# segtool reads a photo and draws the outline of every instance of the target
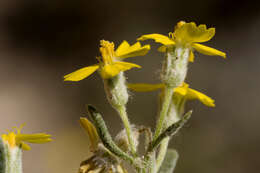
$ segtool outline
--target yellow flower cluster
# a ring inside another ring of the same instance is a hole
[[[100,42],[100,49],[101,56],[97,57],[98,63],[94,65],[85,67],[64,76],[64,81],[81,81],[97,71],[104,80],[104,84],[107,96],[110,103],[118,112],[123,122],[125,129],[125,138],[127,142],[126,148],[131,148],[125,153],[117,148],[117,144],[111,143],[109,134],[106,128],[99,127],[97,121],[94,120],[96,127],[86,118],[80,118],[80,124],[88,135],[91,144],[90,148],[94,155],[89,159],[83,162],[80,167],[79,173],[94,172],[113,172],[112,169],[122,173],[126,172],[120,163],[107,161],[106,160],[110,152],[123,159],[133,162],[134,159],[137,155],[137,149],[133,135],[133,130],[131,127],[126,110],[126,105],[129,97],[127,89],[138,92],[148,92],[157,90],[161,91],[161,108],[157,125],[153,136],[150,137],[151,143],[156,143],[165,128],[172,127],[172,124],[182,120],[183,115],[186,101],[191,100],[198,100],[205,105],[209,107],[215,107],[215,101],[206,95],[196,90],[190,88],[188,84],[184,82],[187,73],[188,63],[194,61],[194,50],[206,55],[226,57],[225,53],[216,49],[200,44],[211,40],[215,34],[215,28],[207,28],[206,25],[197,25],[193,22],[188,23],[181,21],[176,26],[173,33],[169,32],[169,36],[165,36],[160,34],[149,34],[143,35],[136,40],[143,41],[151,39],[163,45],[157,50],[166,54],[162,69],[161,76],[162,84],[146,84],[142,83],[136,84],[126,84],[126,79],[123,72],[135,68],[141,68],[139,65],[122,61],[126,58],[146,55],[150,49],[150,45],[146,45],[142,46],[140,42],[130,45],[127,41],[123,41],[116,50],[113,42],[102,40]],[[163,161],[170,137],[168,135],[168,139],[160,142],[160,148],[158,151],[158,157],[153,156],[157,163],[155,169],[160,169],[161,163]],[[105,151],[101,142],[109,146]],[[134,163],[136,167],[139,167],[138,163]],[[147,168],[148,170],[153,168]]]
[[[37,144],[46,143],[52,141],[51,136],[51,135],[43,133],[29,134],[22,134],[21,132],[21,128],[15,128],[17,129],[15,133],[15,131],[12,131],[6,134],[2,134],[2,136],[1,136],[4,143],[9,144],[7,145],[11,148],[10,149],[17,147],[21,147],[24,150],[29,150],[31,149],[29,145],[24,142],[33,143],[39,143]]]
[[[129,44],[127,41],[123,41],[118,48],[114,51],[114,43],[109,41],[101,40],[100,46],[101,57],[98,57],[99,63],[91,66],[85,67],[69,74],[64,76],[64,81],[79,81],[87,77],[93,73],[98,70],[100,74],[103,79],[108,79],[113,77],[117,75],[122,71],[128,70],[132,68],[140,68],[140,66],[136,64],[120,61],[125,58],[137,56],[142,56],[147,54],[150,49],[150,45],[140,46],[142,45],[138,42],[131,46]],[[207,46],[198,43],[206,42],[213,38],[215,34],[215,28],[208,28],[203,24],[198,26],[193,22],[188,23],[181,21],[176,25],[174,32],[169,34],[169,36],[165,36],[160,34],[147,34],[140,37],[136,40],[143,41],[148,39],[152,39],[159,43],[164,44],[157,49],[161,52],[166,52],[168,48],[181,46],[190,48],[190,54],[189,61],[192,62],[194,61],[193,49],[201,53],[206,55],[219,56],[226,58],[226,54],[223,52]],[[174,90],[175,95],[178,94],[184,97],[188,100],[197,99],[207,106],[214,107],[214,100],[203,94],[199,92],[188,87],[188,85],[184,83],[183,85],[179,87]],[[134,91],[145,92],[164,88],[163,84],[129,84],[128,87]]]

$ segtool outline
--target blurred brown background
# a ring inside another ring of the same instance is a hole
[[[76,173],[80,162],[88,156],[88,139],[78,125],[78,120],[80,116],[86,115],[85,104],[91,103],[104,113],[106,120],[110,127],[111,133],[115,135],[122,126],[119,118],[107,102],[104,94],[102,81],[97,73],[87,79],[77,83],[64,83],[62,76],[82,67],[96,63],[95,57],[99,54],[98,50],[100,38],[112,41],[117,45],[125,39],[132,43],[142,34],[155,33],[167,34],[179,20],[192,21],[201,24],[206,24],[210,27],[216,27],[216,36],[205,44],[227,52],[227,60],[217,57],[212,57],[196,54],[195,62],[190,64],[187,80],[192,88],[200,90],[216,100],[216,108],[208,108],[197,101],[188,104],[188,108],[192,108],[194,112],[192,119],[179,135],[172,140],[171,146],[178,149],[180,157],[175,173],[199,172],[197,173],[234,173],[259,172],[259,161],[260,129],[259,84],[260,60],[259,42],[260,14],[259,5],[250,1],[205,0],[187,1],[167,0],[133,1],[92,1],[82,0],[68,1],[54,0],[50,1],[18,0],[0,0],[0,75],[1,79],[0,90],[0,133],[26,122],[23,132],[46,132],[53,135],[54,142],[43,145],[33,145],[31,151],[24,152],[24,173],[44,173],[49,172]],[[155,121],[157,98],[156,93],[131,93],[132,97],[128,105],[130,118],[133,123],[154,126]],[[152,44],[153,49],[147,56],[128,59],[144,67],[140,70],[132,70],[126,73],[130,82],[159,82],[158,75],[163,55],[155,51],[159,44]]]

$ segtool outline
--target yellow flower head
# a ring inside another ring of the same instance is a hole
[[[16,128],[16,132],[14,131],[9,132],[6,134],[2,134],[2,139],[4,143],[8,145],[11,149],[16,147],[20,147],[25,150],[29,150],[31,149],[29,145],[24,142],[33,143],[39,143],[37,144],[46,143],[52,141],[50,137],[51,137],[51,135],[43,133],[29,134],[23,134],[21,133],[21,129],[22,127],[19,128]]]
[[[226,54],[225,53],[220,51],[213,48],[208,47],[198,43],[206,42],[210,40],[215,34],[215,28],[211,28],[207,29],[206,25],[201,25],[197,26],[194,22],[187,23],[183,21],[180,21],[176,26],[174,31],[173,33],[169,32],[169,36],[165,36],[160,34],[149,34],[141,36],[138,40],[143,41],[148,39],[152,39],[159,43],[163,44],[158,50],[161,52],[166,52],[167,48],[170,47],[178,45],[189,47],[193,48],[199,52],[206,55],[219,56],[226,58]],[[194,60],[194,56],[191,50],[190,59],[189,59],[192,63]]]
[[[124,71],[128,70],[132,68],[141,68],[139,65],[131,63],[121,61],[122,59],[130,57],[141,56],[147,54],[150,49],[150,45],[141,46],[140,42],[135,43],[134,45],[130,46],[127,41],[123,41],[120,45],[115,51],[114,48],[114,43],[109,41],[101,40],[100,44],[101,48],[100,46],[101,57],[98,57],[99,63],[99,64],[94,65],[86,67],[83,68],[64,76],[64,80],[67,81],[79,81],[87,77],[96,71],[99,70],[100,74],[102,78],[107,79],[111,78],[117,75],[122,71]]]
[[[211,107],[215,107],[214,100],[202,93],[193,89],[189,88],[189,85],[185,83],[182,84],[182,85],[174,89],[174,96],[181,97],[186,100],[192,100],[197,99],[205,105]],[[139,92],[147,92],[154,91],[160,89],[164,89],[164,84],[128,84],[128,88],[134,91]]]
[[[82,126],[89,137],[90,142],[91,144],[90,148],[93,152],[97,150],[99,141],[99,137],[96,129],[94,125],[86,118],[81,117],[80,120],[80,122],[81,126]]]

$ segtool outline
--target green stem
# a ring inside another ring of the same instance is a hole
[[[167,137],[163,139],[160,145],[160,147],[156,162],[157,167],[156,168],[156,172],[158,172],[164,160],[167,150],[170,138],[171,137]]]
[[[147,154],[149,155],[146,157],[148,157],[146,161],[148,165],[147,172],[150,173],[156,173],[156,165],[157,167],[156,162],[156,153],[157,152],[153,151]]]
[[[130,123],[128,117],[125,106],[120,106],[116,108],[118,109],[117,110],[121,118],[123,123],[126,130],[126,132],[128,139],[130,147],[130,150],[134,157],[135,155],[136,157],[136,149],[134,143],[132,131]]]
[[[163,130],[164,122],[167,115],[168,110],[172,99],[173,91],[173,87],[170,87],[166,86],[164,90],[164,97],[162,105],[162,109],[161,109],[157,125],[154,137],[153,136],[152,144],[157,139]],[[156,163],[158,162],[155,162],[155,165],[149,169],[156,173],[158,169],[158,166],[161,166]],[[168,144],[166,147],[166,151],[167,149]],[[160,156],[163,157],[165,156]],[[151,164],[150,166],[152,166]],[[163,161],[163,158],[162,159]]]
[[[156,140],[162,131],[163,130],[164,122],[166,116],[169,108],[170,103],[171,103],[173,92],[174,87],[170,87],[166,86],[164,90],[164,97],[162,105],[162,108],[160,112],[159,118],[156,129],[155,134],[153,140],[154,141]]]
[[[6,153],[6,169],[4,173],[22,173],[22,149],[18,147],[11,148],[7,147],[9,148]]]

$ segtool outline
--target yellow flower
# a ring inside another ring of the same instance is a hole
[[[122,71],[124,71],[128,70],[132,68],[141,68],[141,66],[132,63],[124,62],[121,61],[122,59],[137,56],[142,56],[146,54],[147,54],[150,49],[150,45],[141,46],[140,42],[135,43],[134,45],[130,46],[127,41],[123,41],[120,46],[116,49],[116,52],[114,49],[114,43],[109,41],[101,40],[100,45],[101,45],[100,50],[102,57],[102,58],[98,57],[99,63],[94,65],[82,68],[76,71],[64,76],[64,80],[67,81],[79,81],[87,77],[96,71],[99,70],[101,76],[105,79],[111,78],[117,75]]]
[[[81,125],[84,129],[87,134],[88,134],[91,145],[90,147],[93,152],[97,150],[99,141],[99,137],[96,129],[94,125],[86,118],[81,117],[80,119],[80,123]]]
[[[29,145],[24,142],[33,143],[39,143],[37,144],[46,143],[52,141],[51,136],[51,135],[43,133],[29,134],[23,134],[21,133],[21,129],[22,127],[18,128],[15,129],[17,129],[15,133],[15,131],[8,132],[7,134],[2,134],[2,139],[5,144],[9,144],[8,145],[11,149],[16,147],[20,147],[24,150],[29,150],[31,149]]]
[[[189,85],[185,83],[183,83],[182,86],[180,86],[174,89],[174,96],[181,97],[185,99],[186,100],[192,100],[197,99],[203,103],[205,105],[211,107],[215,107],[214,100],[202,93],[193,89],[189,88]],[[160,89],[164,89],[164,84],[128,84],[128,88],[134,91],[139,92],[147,92],[154,91]]]
[[[196,26],[195,22],[186,23],[182,21],[176,25],[174,33],[169,32],[169,36],[165,36],[160,34],[150,34],[144,35],[137,39],[140,41],[143,41],[148,39],[152,39],[159,43],[163,44],[164,45],[160,47],[159,46],[158,51],[162,52],[166,52],[166,48],[179,45],[183,46],[193,48],[199,52],[206,55],[219,56],[226,58],[226,54],[225,53],[210,47],[199,44],[198,43],[206,42],[210,40],[215,34],[215,28],[211,28],[207,29],[206,25],[202,25]],[[189,61],[193,62],[194,60],[194,55],[192,51],[191,50]]]

